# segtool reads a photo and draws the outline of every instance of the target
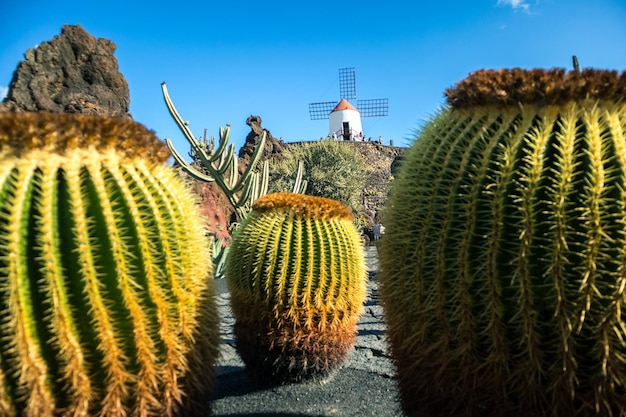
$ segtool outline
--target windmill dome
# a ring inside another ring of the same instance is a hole
[[[329,136],[334,137],[341,138],[345,140],[363,140],[363,133],[360,112],[344,98],[342,98],[329,115]]]
[[[332,111],[331,113],[333,112],[347,110],[353,110],[358,112],[358,110],[353,106],[344,98],[342,98],[340,102],[337,105]]]

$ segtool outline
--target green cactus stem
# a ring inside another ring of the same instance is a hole
[[[191,147],[190,154],[200,166],[186,162],[173,145],[171,139],[166,138],[165,142],[175,160],[183,170],[196,180],[204,182],[215,182],[223,192],[235,211],[239,222],[243,220],[251,210],[251,206],[255,200],[268,193],[269,177],[269,164],[267,160],[263,162],[261,173],[254,172],[265,148],[266,134],[264,130],[247,166],[243,173],[239,177],[238,166],[238,159],[235,153],[234,144],[228,145],[230,134],[230,125],[219,129],[219,142],[216,149],[214,138],[208,139],[205,130],[203,140],[198,140],[194,136],[188,124],[178,112],[171,99],[165,81],[161,85],[164,99],[169,112]],[[221,278],[223,274],[223,263],[228,254],[229,246],[224,244],[219,238],[215,243],[213,252],[214,272],[216,278]],[[307,181],[303,179],[304,166],[303,161],[299,162],[293,189],[293,193],[304,193],[307,186]],[[237,227],[240,223],[235,223],[233,227]]]
[[[197,180],[205,182],[211,182],[215,181],[224,193],[235,210],[241,221],[250,210],[250,206],[255,199],[267,193],[269,176],[269,166],[265,164],[262,175],[254,171],[265,147],[266,135],[264,131],[259,142],[252,155],[251,159],[240,178],[238,170],[238,159],[235,153],[234,143],[228,146],[230,127],[220,128],[220,137],[218,147],[214,149],[214,140],[207,141],[206,134],[203,142],[199,142],[194,136],[188,125],[182,118],[176,109],[169,95],[165,81],[161,85],[163,95],[167,108],[181,131],[192,148],[192,153],[200,162],[204,170],[208,171],[207,175],[185,161],[174,147],[170,139],[166,138],[166,144],[178,164],[190,175]]]
[[[0,416],[58,416],[62,415],[139,416],[206,415],[213,384],[212,368],[219,344],[211,276],[210,249],[194,199],[173,170],[163,165],[169,156],[166,146],[142,126],[129,120],[46,113],[0,113],[0,340]]]
[[[366,274],[363,248],[349,209],[334,200],[291,193],[274,193],[259,198],[254,204],[251,211],[235,234],[226,263],[226,278],[235,319],[236,347],[252,377],[261,383],[280,383],[328,377],[346,359],[354,345],[357,321],[362,312],[366,291]]]
[[[381,291],[392,355],[396,365],[403,408],[408,416],[626,416],[626,328],[621,312],[626,306],[626,145],[626,73],[585,69],[580,71],[517,69],[475,72],[446,92],[449,104],[425,126],[406,155],[395,181],[386,213],[386,236],[380,247]]]

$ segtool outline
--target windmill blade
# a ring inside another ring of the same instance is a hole
[[[339,71],[340,98],[344,98],[347,100],[356,100],[356,72],[354,67],[340,68]]]
[[[381,99],[375,99],[357,100],[357,109],[359,110],[361,117],[365,117],[388,116],[388,98],[383,98]]]
[[[367,117],[388,116],[388,98],[356,100],[356,72],[354,67],[339,68],[340,99],[352,100],[357,102],[356,108],[358,109],[361,117]],[[309,111],[311,120],[329,119],[331,113],[337,105],[337,102],[319,102],[315,103],[309,103]]]
[[[315,120],[328,119],[330,114],[337,104],[337,102],[318,102],[316,103],[309,103],[309,109],[311,120]]]

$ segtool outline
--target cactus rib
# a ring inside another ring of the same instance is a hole
[[[232,307],[236,318],[235,330],[237,349],[253,377],[263,382],[278,383],[327,377],[347,356],[355,340],[357,320],[362,311],[365,294],[365,271],[363,250],[348,208],[333,200],[288,193],[274,193],[257,199],[252,210],[234,236],[226,266],[226,277],[231,296]]]
[[[626,235],[626,137],[626,108],[620,97],[625,87],[626,75],[585,70],[579,73],[505,71],[477,73],[448,94],[451,107],[442,110],[419,134],[420,138],[410,149],[394,184],[388,210],[386,238],[381,244],[381,290],[392,354],[396,364],[404,411],[408,416],[426,412],[436,415],[542,415],[569,416],[626,415],[622,400],[626,387],[624,371],[626,330],[620,313],[626,300],[625,255],[622,242]]]
[[[0,334],[0,414],[10,416],[100,415],[104,416],[135,415],[189,415],[203,411],[212,388],[211,366],[217,353],[217,324],[210,277],[210,249],[197,208],[197,203],[173,170],[144,156],[163,155],[157,148],[162,145],[143,128],[125,122],[85,116],[17,113],[0,115]],[[139,156],[132,155],[129,132],[135,132],[145,149]],[[39,139],[43,144],[41,150],[33,144]],[[81,134],[93,135],[79,141]]]

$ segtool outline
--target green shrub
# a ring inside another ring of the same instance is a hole
[[[270,180],[270,192],[278,192],[293,189],[293,173],[297,171],[298,161],[302,161],[304,165],[304,170],[308,183],[305,193],[308,195],[329,198],[340,202],[350,208],[356,217],[363,209],[361,198],[366,173],[365,162],[360,154],[352,144],[329,140],[303,143],[289,146],[284,154],[284,160],[271,165]]]

